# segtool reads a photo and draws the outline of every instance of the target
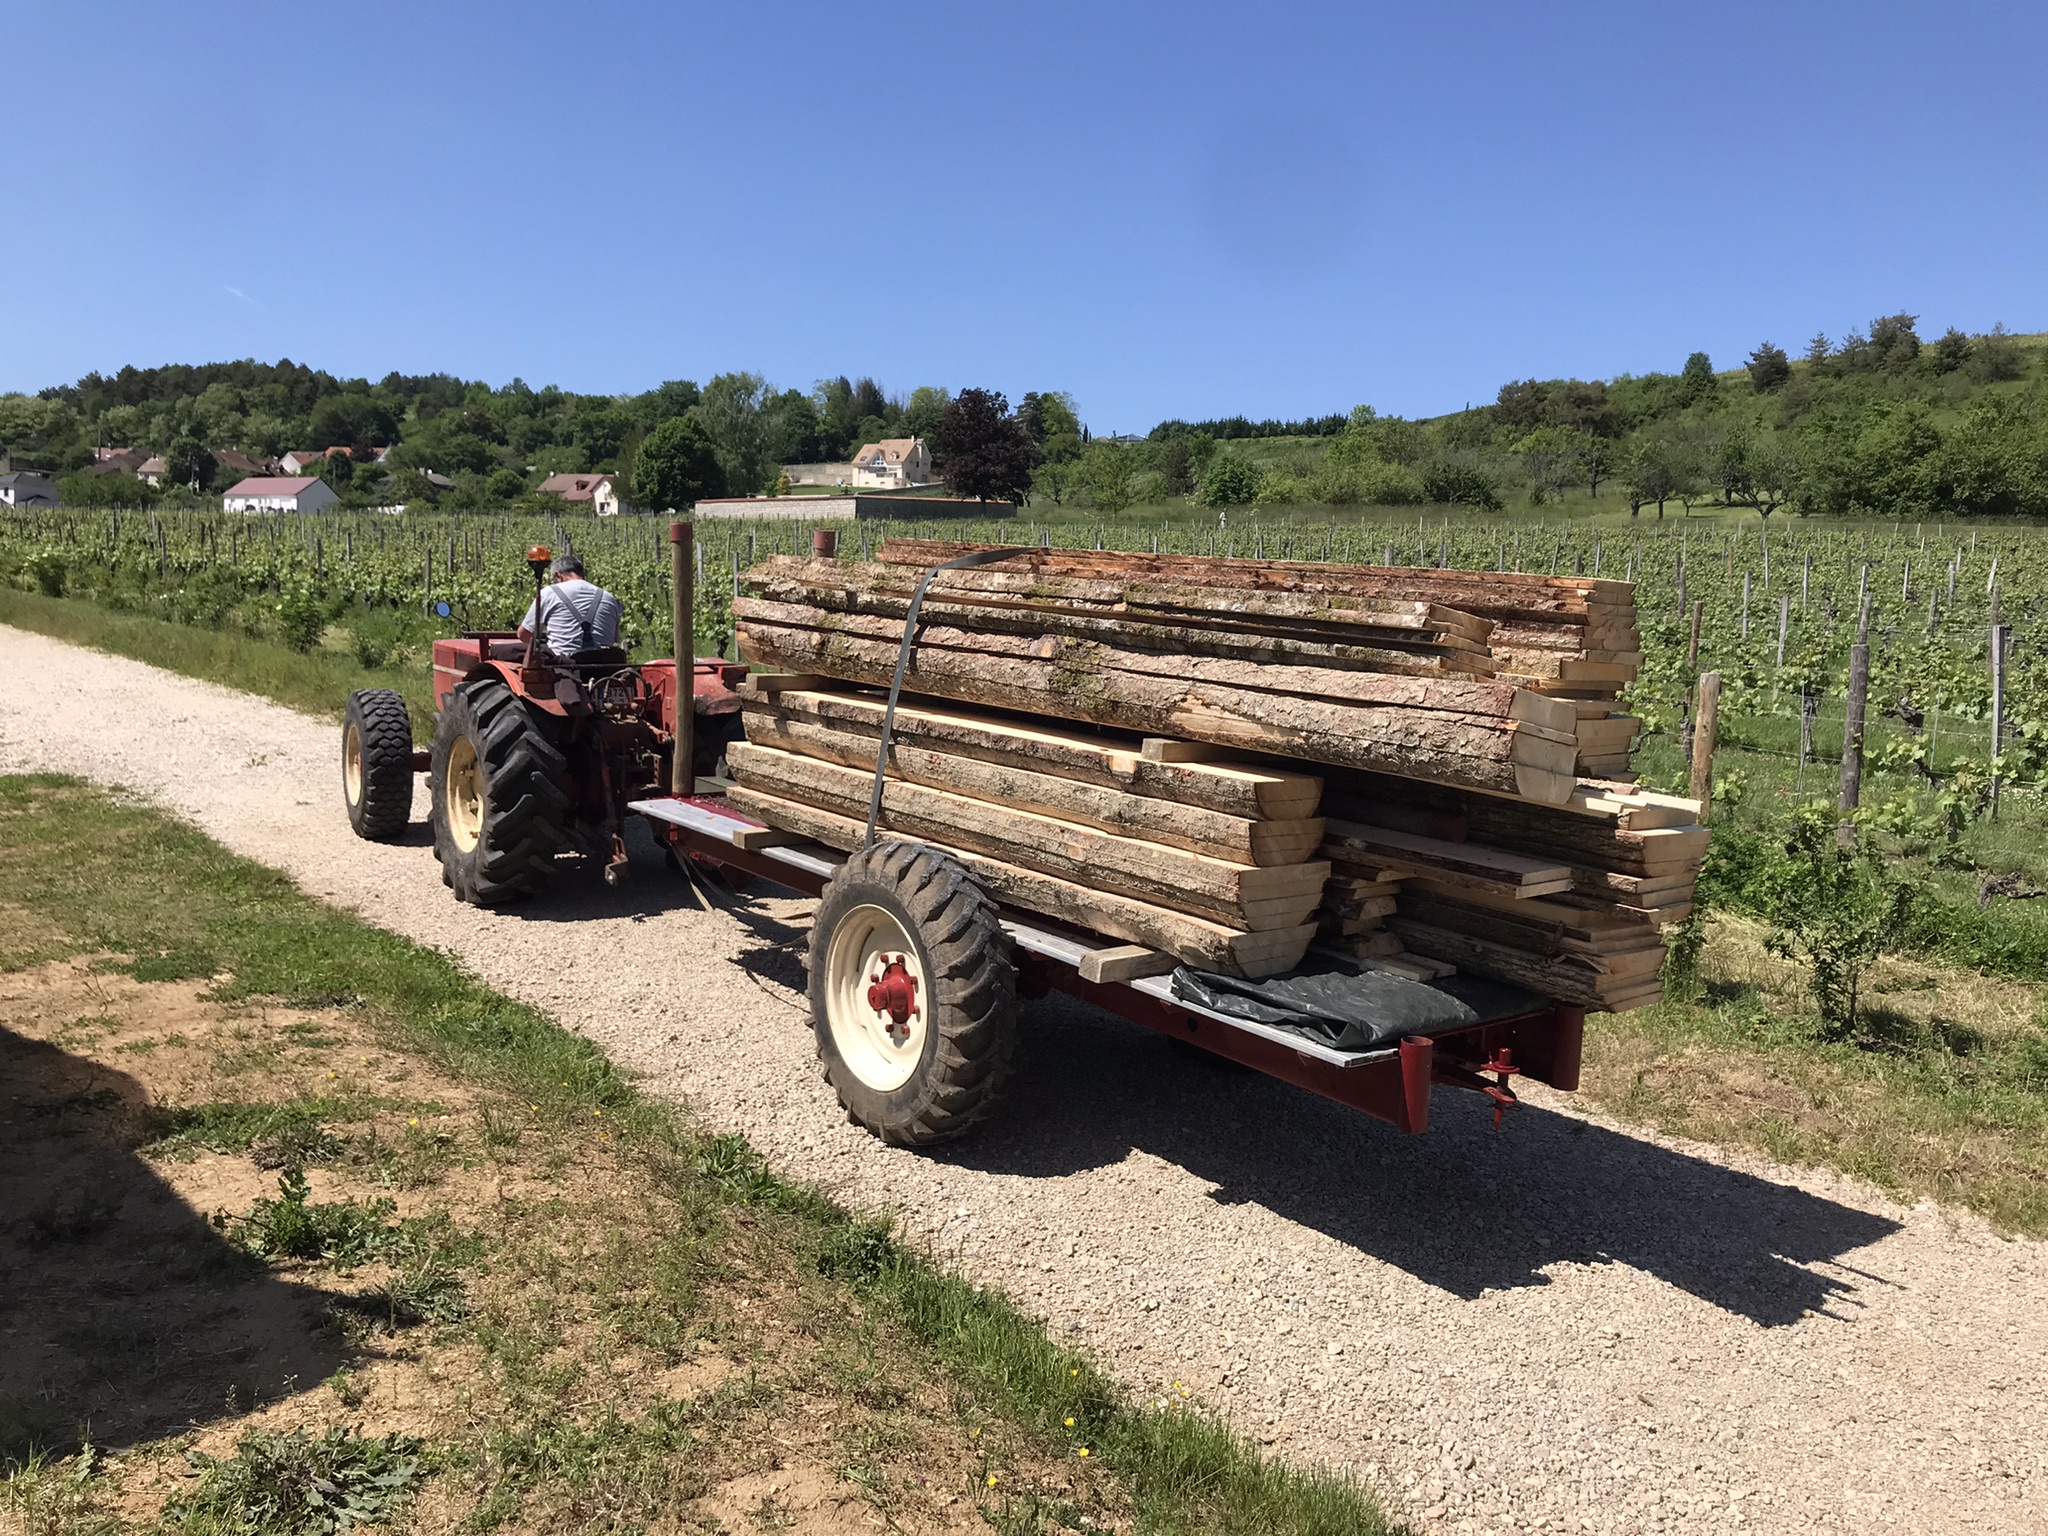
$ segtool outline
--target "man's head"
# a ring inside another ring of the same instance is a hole
[[[584,574],[584,565],[580,558],[572,553],[557,556],[553,561],[549,570],[556,581],[572,578],[582,578]]]

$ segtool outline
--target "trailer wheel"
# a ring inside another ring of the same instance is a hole
[[[930,1145],[962,1134],[987,1112],[1007,1076],[1016,1036],[1017,975],[993,901],[959,861],[925,844],[888,842],[850,856],[827,884],[815,916],[809,956],[809,990],[818,1049],[825,1075],[851,1118],[885,1141],[904,1146]]]
[[[482,907],[498,904],[537,892],[552,872],[556,856],[572,844],[569,827],[572,792],[566,759],[522,701],[499,679],[489,677],[455,688],[438,718],[429,771],[435,851],[446,883],[464,900]]]
[[[391,689],[371,689],[352,692],[347,701],[342,736],[342,764],[345,807],[352,828],[361,839],[384,841],[398,837],[409,824],[413,794],[412,739],[409,716],[403,696]]]

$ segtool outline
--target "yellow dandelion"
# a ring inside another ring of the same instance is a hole
[[[1078,1377],[1078,1368],[1070,1368],[1069,1373],[1070,1378]]]
[[[408,1122],[409,1126],[417,1127],[420,1123],[417,1117],[411,1117]]]
[[[592,1113],[594,1118],[601,1118],[601,1110],[593,1109]]]
[[[1090,1451],[1088,1447],[1084,1446],[1078,1449],[1078,1455],[1082,1458],[1086,1458],[1090,1456]]]
[[[1075,1418],[1071,1416],[1067,1416],[1064,1421],[1065,1427],[1072,1428],[1075,1424]]]
[[[996,1486],[999,1480],[997,1474],[991,1473],[986,1477],[986,1486],[992,1488]]]

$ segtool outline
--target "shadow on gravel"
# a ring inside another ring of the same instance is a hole
[[[83,1439],[110,1451],[173,1434],[313,1386],[355,1356],[337,1334],[318,1325],[338,1294],[277,1276],[227,1241],[134,1150],[147,1119],[147,1094],[132,1076],[0,1027],[0,1337],[0,1467],[37,1453],[68,1455]]]
[[[1052,998],[1027,1007],[1015,1072],[1001,1107],[973,1138],[938,1155],[962,1167],[1020,1177],[1054,1177],[1118,1163],[1138,1149],[1212,1182],[1218,1203],[1254,1202],[1461,1297],[1548,1282],[1546,1267],[1561,1263],[1630,1265],[1716,1306],[1767,1326],[1787,1325],[1832,1303],[1853,1312],[1855,1286],[1802,1266],[1832,1262],[1897,1230],[1897,1222],[1525,1104],[1497,1130],[1477,1097],[1438,1090],[1427,1135],[1408,1137],[1371,1118],[1258,1074],[1237,1069],[1083,1005]]]

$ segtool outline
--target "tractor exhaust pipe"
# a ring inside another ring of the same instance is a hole
[[[679,797],[694,795],[694,531],[692,521],[674,520],[669,528],[672,562],[672,637],[675,681],[674,696],[675,716],[672,739],[671,792]]]

